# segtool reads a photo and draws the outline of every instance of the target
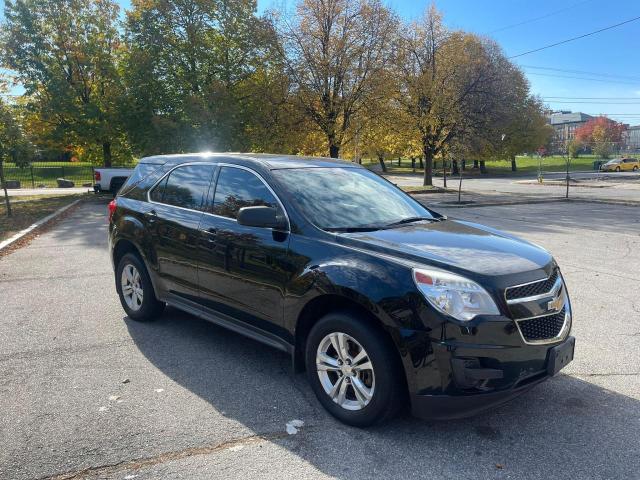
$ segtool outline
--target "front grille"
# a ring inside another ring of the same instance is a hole
[[[538,295],[550,292],[558,276],[558,272],[556,269],[549,278],[544,280],[520,286],[508,288],[505,293],[507,300],[511,300],[529,297],[531,296]]]
[[[530,341],[545,340],[552,339],[558,336],[562,330],[565,320],[565,309],[563,308],[559,313],[525,320],[518,321],[518,325],[525,340]]]

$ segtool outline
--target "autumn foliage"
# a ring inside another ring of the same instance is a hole
[[[604,116],[599,116],[588,121],[576,130],[575,135],[575,141],[582,147],[588,147],[596,154],[606,159],[622,140],[622,136],[627,127],[625,124],[610,119]]]

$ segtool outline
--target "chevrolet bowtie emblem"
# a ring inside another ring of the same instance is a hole
[[[562,296],[558,296],[549,302],[548,303],[547,307],[549,311],[559,311],[563,308],[564,304],[564,300]]]

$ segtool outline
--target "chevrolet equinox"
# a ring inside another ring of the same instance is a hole
[[[422,418],[451,418],[468,416],[511,399],[557,373],[572,360],[575,341],[570,335],[573,312],[561,271],[552,256],[542,248],[486,226],[448,218],[424,206],[380,176],[356,164],[330,159],[258,154],[184,154],[143,158],[109,207],[109,245],[118,296],[128,317],[141,322],[156,319],[166,303],[292,355],[294,371],[304,371],[319,402],[333,415],[347,424],[364,427],[390,418],[408,403],[413,414]]]

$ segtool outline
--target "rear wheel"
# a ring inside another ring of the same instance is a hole
[[[144,264],[137,255],[129,253],[124,255],[118,264],[116,271],[116,287],[122,306],[129,317],[134,320],[141,321],[147,321],[155,319],[162,311],[166,307],[164,303],[157,300],[150,278]]]
[[[334,416],[346,424],[360,427],[364,427],[390,419],[396,414],[404,402],[405,392],[402,368],[390,340],[385,333],[367,321],[349,312],[335,312],[327,315],[317,322],[309,334],[306,344],[306,368],[309,381],[320,403]]]

